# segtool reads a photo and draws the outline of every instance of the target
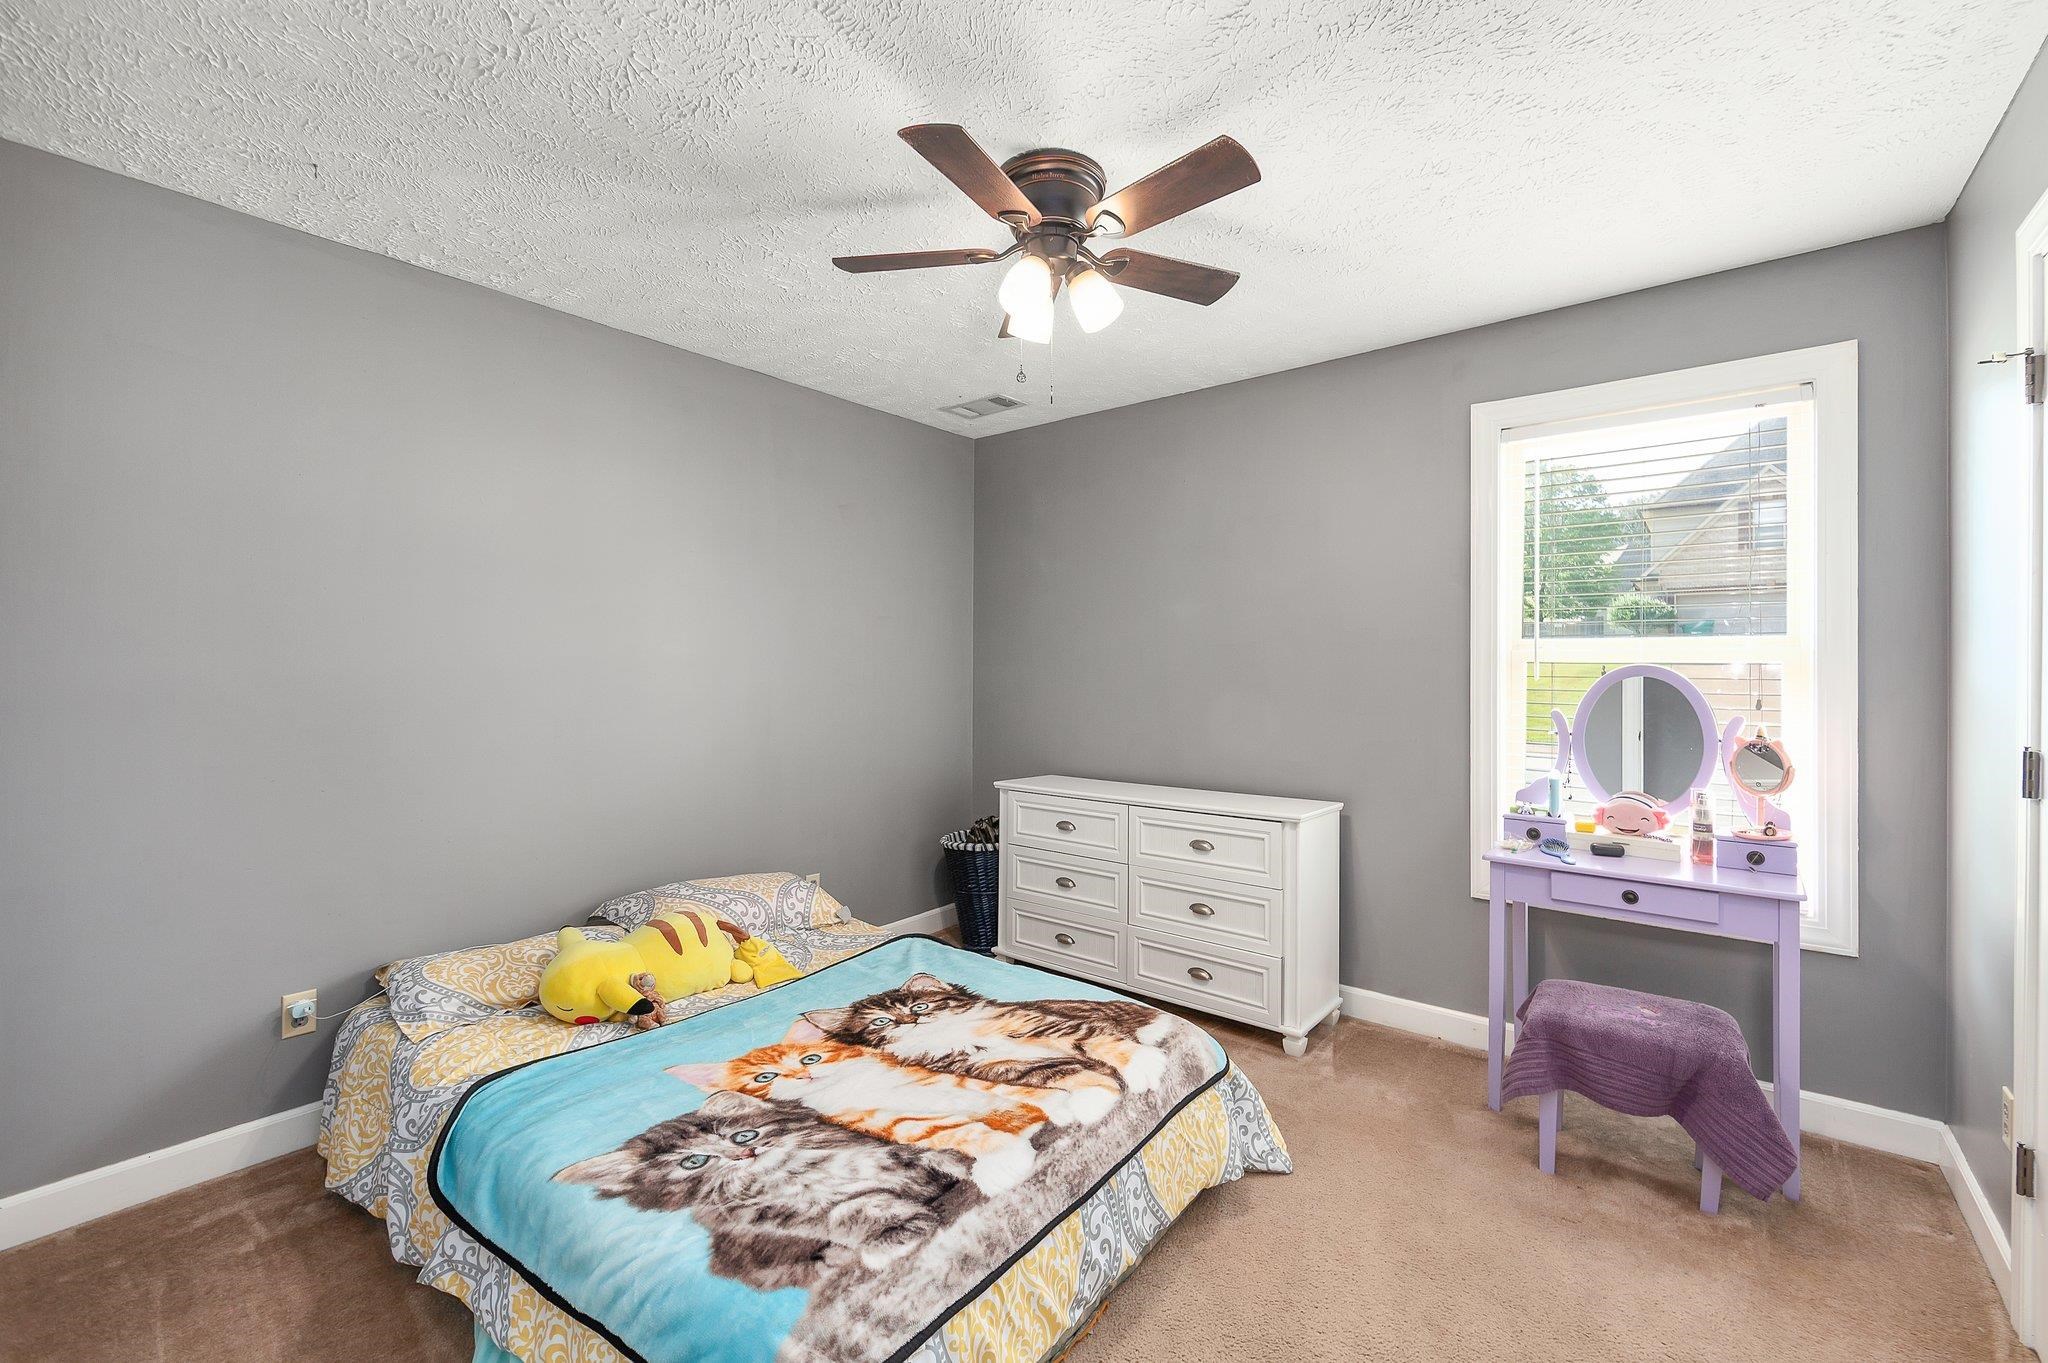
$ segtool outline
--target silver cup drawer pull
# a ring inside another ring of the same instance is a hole
[[[1211,841],[1204,839],[1195,839],[1190,841],[1189,845],[1192,850],[1201,853],[1207,853],[1215,850],[1214,845]]]
[[[1065,932],[1055,933],[1055,941],[1062,946],[1073,947],[1076,943],[1076,939],[1071,935]]]
[[[1063,819],[1058,821],[1055,826],[1057,830],[1063,833],[1072,833],[1077,830],[1077,826],[1073,821]]]
[[[1077,883],[1073,878],[1065,876],[1056,877],[1055,883],[1059,888],[1070,890],[1076,888]]]
[[[1212,973],[1206,969],[1198,966],[1188,968],[1187,972],[1190,977],[1199,982],[1211,982],[1214,978]]]
[[[1191,913],[1200,917],[1211,917],[1215,915],[1216,911],[1213,907],[1205,903],[1195,902],[1188,906]]]

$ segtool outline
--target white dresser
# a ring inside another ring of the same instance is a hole
[[[1001,797],[1000,955],[1280,1032],[1288,1055],[1304,1054],[1306,1032],[1338,1009],[1338,802],[1258,796],[1053,776],[996,782]]]

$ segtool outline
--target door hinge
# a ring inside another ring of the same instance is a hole
[[[1996,353],[1976,363],[2002,365],[2017,358],[2021,363],[2023,395],[2027,403],[2037,405],[2044,404],[2044,389],[2048,389],[2048,356],[2037,352],[2033,347],[2024,350]]]
[[[2018,1196],[2030,1198],[2034,1197],[2035,1160],[2033,1148],[2023,1143],[2016,1146],[2014,1172],[2014,1191]]]
[[[2031,747],[2023,747],[2022,754],[2021,794],[2023,799],[2039,801],[2043,798],[2044,774],[2043,753]]]

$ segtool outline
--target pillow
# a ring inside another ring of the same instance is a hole
[[[556,933],[551,931],[513,942],[482,946],[412,958],[394,963],[382,973],[392,1018],[409,1040],[420,1041],[448,1027],[471,1023],[536,1003],[540,973],[555,952]],[[603,928],[592,930],[592,936],[609,938],[620,935]]]
[[[669,908],[705,908],[725,918],[752,935],[765,936],[780,930],[807,929],[842,922],[848,916],[843,905],[818,885],[792,873],[772,872],[672,883],[607,900],[590,915],[629,930],[647,923],[656,913]]]

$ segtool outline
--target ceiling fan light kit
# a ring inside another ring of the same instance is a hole
[[[997,334],[1048,344],[1054,327],[1054,302],[1064,284],[1077,323],[1087,333],[1099,332],[1119,316],[1124,306],[1117,285],[1208,306],[1225,295],[1240,277],[1234,272],[1120,247],[1100,256],[1089,245],[1096,239],[1125,238],[1257,182],[1261,175],[1249,154],[1230,137],[1220,137],[1105,198],[1103,168],[1090,157],[1065,149],[1043,149],[1022,153],[999,166],[956,124],[917,124],[898,134],[989,215],[1010,229],[1014,242],[1004,250],[976,248],[839,257],[833,263],[851,274],[992,263],[1016,257],[997,290],[1004,321]]]

